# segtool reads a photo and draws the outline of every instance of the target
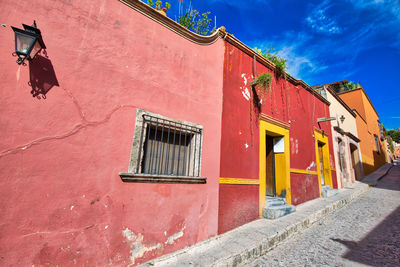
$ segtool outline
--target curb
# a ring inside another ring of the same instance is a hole
[[[389,163],[386,163],[377,170],[370,174],[364,177],[360,182],[367,184],[374,187],[377,185],[378,181],[382,179],[383,177],[387,175],[394,165]]]
[[[293,235],[306,229],[332,212],[341,208],[353,200],[369,190],[369,185],[357,182],[350,188],[340,189],[339,194],[326,199],[319,198],[307,202],[297,206],[297,211],[291,214],[275,220],[259,219],[239,227],[227,232],[178,251],[152,260],[139,266],[241,266],[251,262],[275,247],[281,242],[287,239]]]

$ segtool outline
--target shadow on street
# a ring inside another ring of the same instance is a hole
[[[359,242],[334,238],[330,239],[346,246],[348,250],[343,256],[343,258],[356,262],[372,266],[400,266],[400,206],[399,206],[389,215],[366,236]],[[400,190],[400,166],[394,166],[384,178],[380,180],[376,188],[379,188],[391,190]]]

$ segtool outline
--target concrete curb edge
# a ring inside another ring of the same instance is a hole
[[[211,266],[241,266],[252,261],[268,252],[275,247],[281,242],[298,233],[308,228],[313,224],[319,221],[331,213],[343,207],[369,190],[369,184],[359,183],[359,187],[347,195],[340,199],[328,204],[321,208],[314,210],[307,215],[296,219],[294,223],[290,223],[287,227],[280,229],[276,232],[267,236],[260,241],[251,243],[251,245],[243,246],[242,250],[228,256],[222,257],[214,262]],[[204,246],[212,242],[218,242],[218,240],[237,231],[241,231],[239,227],[228,232],[221,234],[174,252],[149,261],[140,265],[141,266],[164,266],[169,265],[169,263],[183,254],[189,253],[194,248]],[[193,266],[201,266],[201,264],[194,263]],[[252,243],[256,243],[253,246]]]

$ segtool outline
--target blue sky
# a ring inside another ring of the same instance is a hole
[[[191,0],[192,7],[200,12],[210,11],[212,17],[217,16],[217,27],[225,26],[227,31],[252,48],[257,47],[265,50],[271,45],[278,49],[281,56],[288,60],[288,73],[295,77],[303,80],[311,86],[347,79],[361,84],[369,96],[378,112],[381,120],[387,129],[400,128],[400,86],[398,80],[400,76],[400,0],[339,0],[311,1],[289,0],[284,1],[260,0],[247,1],[209,0]],[[179,0],[170,0],[172,7],[168,13],[171,18],[175,18],[178,12]],[[190,5],[190,0],[184,0],[180,3],[186,8]]]

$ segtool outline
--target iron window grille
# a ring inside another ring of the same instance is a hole
[[[202,133],[202,129],[198,127],[146,114],[142,114],[142,120],[143,126],[141,130],[138,155],[136,167],[136,173],[155,175],[185,176],[200,177]]]

